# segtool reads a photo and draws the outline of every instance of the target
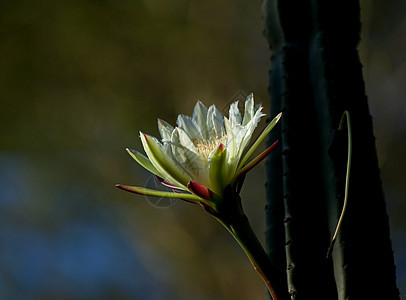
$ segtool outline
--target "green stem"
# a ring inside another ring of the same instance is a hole
[[[253,232],[249,223],[246,217],[241,224],[236,224],[230,226],[229,230],[242,248],[250,260],[254,268],[262,279],[267,287],[271,295],[274,300],[278,300],[283,299],[276,289],[273,283],[272,277],[274,277],[274,273],[268,256],[264,250],[262,246]]]
[[[227,210],[220,210],[220,214],[213,215],[232,235],[236,240],[249,258],[254,268],[262,279],[267,287],[273,299],[274,300],[286,300],[290,299],[288,292],[282,287],[274,284],[279,282],[276,271],[273,267],[268,256],[252,229],[246,216],[242,210],[240,197],[234,194],[233,205],[231,206],[227,206]]]

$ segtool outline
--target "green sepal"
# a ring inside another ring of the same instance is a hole
[[[260,144],[270,132],[278,122],[282,115],[282,113],[279,113],[266,127],[260,135],[247,152],[244,156],[240,162],[238,166],[237,171],[241,169],[249,158],[251,157],[254,152],[258,147]]]
[[[226,156],[226,147],[221,143],[211,155],[209,169],[210,186],[214,189],[212,190],[219,195],[222,195],[224,189],[227,184]]]
[[[259,163],[267,156],[268,156],[277,145],[279,141],[277,140],[278,141],[274,142],[271,146],[266,149],[260,154],[251,161],[241,169],[237,175],[236,174],[235,180],[237,180],[242,176],[244,175]]]
[[[162,176],[157,169],[156,169],[148,158],[139,152],[135,150],[127,148],[126,149],[126,150],[135,161],[147,170],[156,175],[160,177],[162,177]]]
[[[167,192],[144,188],[142,187],[128,186],[117,184],[116,187],[126,191],[141,195],[145,195],[150,196],[168,198],[175,198],[191,200],[194,202],[199,203],[201,199],[193,194],[181,193]]]
[[[141,140],[145,151],[154,167],[163,175],[159,176],[162,177],[168,181],[186,190],[187,190],[187,184],[190,180],[180,168],[175,163],[170,155],[169,149],[164,146],[169,147],[169,144],[164,145],[160,145],[159,141],[152,137],[142,133],[140,133]]]

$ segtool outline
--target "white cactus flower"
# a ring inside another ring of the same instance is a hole
[[[228,118],[224,117],[213,104],[207,109],[199,100],[195,106],[192,116],[179,115],[177,119],[177,126],[173,127],[165,121],[158,119],[158,126],[161,137],[161,142],[156,138],[140,132],[141,141],[147,157],[137,151],[128,149],[128,153],[142,166],[155,175],[165,185],[173,188],[175,193],[150,190],[145,188],[116,185],[120,188],[140,194],[164,197],[174,197],[197,203],[206,203],[213,199],[221,199],[225,188],[229,185],[235,183],[240,176],[248,171],[266,156],[274,148],[275,144],[266,150],[256,158],[246,165],[247,161],[262,141],[280,119],[281,114],[277,115],[261,134],[251,147],[247,149],[254,131],[263,115],[261,105],[254,106],[254,101],[252,93],[245,101],[245,109],[243,118],[238,108],[238,101],[231,104]]]

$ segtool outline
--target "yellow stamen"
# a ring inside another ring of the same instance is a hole
[[[226,133],[224,135],[220,137],[216,136],[212,136],[208,139],[204,140],[200,140],[194,139],[192,141],[194,144],[199,155],[206,161],[208,161],[209,156],[212,151],[217,148],[220,144],[224,144],[227,138],[227,137]]]

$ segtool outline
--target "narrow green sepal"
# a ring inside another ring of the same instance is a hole
[[[248,172],[259,163],[268,155],[272,152],[272,151],[277,145],[279,141],[278,140],[275,142],[269,147],[256,157],[250,162],[242,168],[235,178],[237,180]]]
[[[154,166],[162,175],[159,176],[176,185],[186,190],[186,185],[189,180],[186,175],[182,171],[176,164],[171,157],[168,157],[169,152],[168,149],[161,145],[159,141],[152,137],[142,133],[140,133],[141,140],[143,144],[144,149],[148,156],[151,162]]]
[[[157,176],[162,177],[162,176],[157,169],[156,169],[148,158],[139,152],[135,150],[127,148],[126,149],[126,150],[133,159],[144,168],[152,173]]]
[[[178,198],[183,199],[192,200],[196,201],[196,203],[200,202],[200,198],[192,194],[180,193],[167,192],[149,189],[141,187],[129,186],[121,185],[116,183],[116,187],[123,190],[137,194],[142,195],[153,196],[157,197],[170,198]]]
[[[248,151],[240,162],[238,166],[237,170],[239,170],[243,167],[247,160],[251,157],[254,152],[265,138],[279,121],[283,113],[279,113],[266,127]]]

